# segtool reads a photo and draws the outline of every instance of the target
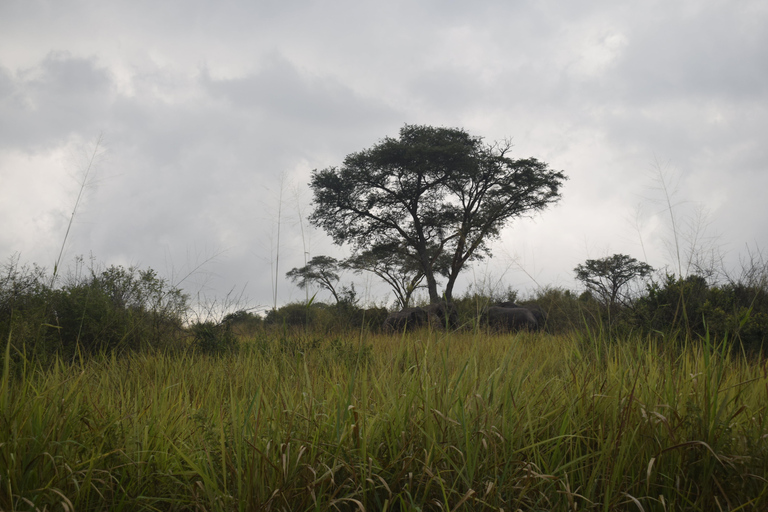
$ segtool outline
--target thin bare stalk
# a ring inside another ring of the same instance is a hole
[[[678,268],[678,275],[683,278],[682,259],[681,261],[679,236],[677,226],[671,194],[668,188],[666,180],[660,164],[655,158],[655,166],[667,206],[667,210],[669,214],[672,230],[675,252]]]
[[[279,266],[280,244],[280,240],[282,217],[282,200],[285,182],[285,174],[283,173],[280,178],[280,184],[278,198],[277,234],[276,246],[275,250],[274,271],[273,296],[273,309],[277,309],[278,286],[279,280]]]
[[[302,243],[304,266],[307,267],[308,261],[309,251],[307,245],[307,238],[306,240],[303,224],[303,217],[302,213],[301,204],[300,190],[297,185],[294,189],[295,198],[297,207],[298,220],[300,231]],[[307,287],[305,288],[306,298],[306,303],[309,303],[309,288]]]
[[[63,255],[68,237],[76,214],[81,202],[86,187],[89,182],[88,178],[93,168],[100,147],[103,139],[103,132],[99,134],[84,171],[75,203],[68,223],[64,238],[61,245],[59,254],[55,262],[51,282],[52,287],[57,277],[59,268]]]

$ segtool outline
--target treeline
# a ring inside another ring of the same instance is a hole
[[[17,259],[11,259],[3,266],[0,281],[0,335],[9,340],[17,353],[43,360],[55,354],[64,358],[85,357],[94,353],[136,351],[151,349],[195,349],[210,353],[236,350],[241,339],[253,339],[273,333],[294,333],[336,334],[349,331],[380,332],[390,311],[383,307],[361,307],[353,292],[333,305],[313,300],[308,303],[292,303],[259,315],[247,310],[240,310],[219,317],[202,320],[194,315],[187,296],[151,269],[115,266],[99,269],[80,266],[80,270],[62,279],[54,278],[39,266],[20,266]],[[610,303],[592,291],[578,293],[560,288],[547,288],[521,300],[512,290],[498,296],[469,293],[454,299],[458,317],[458,329],[482,332],[487,328],[480,321],[486,308],[500,302],[513,301],[522,306],[537,307],[544,313],[543,333],[561,334],[575,331],[600,335],[605,339],[615,339],[638,333],[670,342],[698,340],[708,336],[713,341],[725,341],[736,350],[752,354],[765,353],[768,346],[768,287],[765,279],[745,279],[710,285],[704,277],[694,275],[683,278],[668,275],[644,281],[632,297]]]
[[[694,275],[683,278],[667,275],[660,279],[648,281],[645,286],[632,300],[609,306],[589,291],[578,293],[561,288],[546,288],[521,301],[515,294],[498,295],[467,294],[454,300],[459,316],[460,329],[484,329],[480,319],[485,308],[497,303],[512,301],[522,306],[537,307],[545,314],[544,333],[563,334],[575,331],[597,333],[608,339],[626,336],[637,332],[668,341],[698,340],[708,336],[713,341],[726,341],[737,349],[752,353],[768,350],[768,287],[759,283],[732,282],[710,285],[703,277]],[[389,312],[384,308],[363,308],[343,303],[332,305],[316,302],[311,304],[293,303],[269,312],[262,321],[262,329],[273,327],[306,328],[329,332],[340,329],[358,329],[362,327],[375,331],[380,331]]]

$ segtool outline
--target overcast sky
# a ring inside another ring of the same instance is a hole
[[[494,245],[493,258],[468,268],[459,290],[513,288],[529,294],[539,285],[577,289],[572,268],[585,260],[623,252],[659,268],[679,268],[671,250],[676,232],[683,256],[693,246],[698,256],[722,258],[727,268],[737,267],[740,255],[768,246],[768,8],[765,0],[618,1],[322,1],[134,0],[130,1],[2,0],[0,9],[0,257],[54,267],[90,156],[97,154],[65,247],[64,262],[70,264],[78,254],[102,263],[151,267],[192,294],[222,300],[230,292],[247,297],[249,306],[271,306],[277,265],[278,304],[306,296],[284,278],[287,270],[304,264],[304,255],[348,256],[347,248],[333,245],[323,232],[306,224],[313,200],[307,185],[311,170],[340,164],[347,154],[367,148],[409,123],[462,128],[489,141],[512,137],[514,158],[536,157],[568,175],[561,203],[533,218],[513,221]],[[393,297],[370,276],[343,275],[342,282],[353,281],[364,300],[392,303]],[[671,230],[670,204],[677,226]]]

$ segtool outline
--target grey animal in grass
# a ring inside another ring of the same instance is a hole
[[[423,308],[427,312],[429,321],[431,326],[436,329],[456,329],[458,325],[458,311],[455,304],[444,301],[440,301]]]
[[[399,331],[417,329],[428,324],[435,329],[455,328],[458,323],[458,314],[455,305],[444,301],[441,301],[425,307],[417,307],[407,308],[397,312],[391,313],[386,320],[384,326],[386,331]]]
[[[538,329],[543,329],[546,324],[546,316],[544,312],[538,305],[524,306],[518,305],[513,302],[510,301],[506,302],[500,302],[493,305],[506,308],[521,308],[528,309],[532,313],[536,320]]]
[[[385,321],[384,326],[385,330],[390,331],[401,331],[411,329],[416,329],[424,325],[428,322],[428,313],[424,308],[418,307],[413,307],[404,309],[400,311],[391,313]]]
[[[533,331],[538,329],[539,325],[536,318],[531,310],[521,307],[510,308],[506,307],[492,306],[485,312],[484,319],[490,328],[498,330],[509,331],[528,330]]]

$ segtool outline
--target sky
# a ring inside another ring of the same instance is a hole
[[[547,286],[580,290],[572,269],[583,261],[623,253],[670,272],[689,274],[698,265],[738,274],[739,264],[768,245],[768,4],[763,0],[716,0],[617,2],[604,0],[370,1],[184,0],[148,1],[2,0],[0,8],[0,257],[52,268],[63,248],[61,266],[72,271],[78,256],[94,266],[119,265],[151,268],[201,302],[225,308],[265,308],[307,298],[284,274],[317,254],[344,258],[351,253],[306,222],[313,207],[309,181],[312,170],[340,165],[346,155],[371,147],[385,137],[396,137],[404,124],[459,127],[490,142],[511,138],[513,158],[535,157],[569,176],[558,204],[533,217],[514,219],[492,245],[492,256],[466,269],[457,290],[530,295]],[[345,273],[340,284],[353,283],[364,304],[391,305],[395,297],[374,276]]]

